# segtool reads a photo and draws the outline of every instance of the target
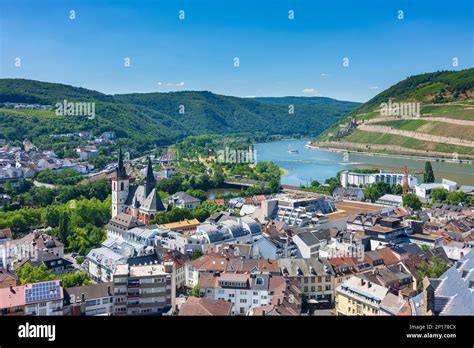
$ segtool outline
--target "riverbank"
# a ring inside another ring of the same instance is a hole
[[[433,156],[427,156],[396,154],[392,154],[373,152],[356,151],[347,149],[336,148],[322,147],[316,146],[309,143],[304,146],[309,149],[321,151],[325,151],[339,153],[349,153],[363,155],[368,156],[388,158],[405,159],[424,161],[432,161],[449,163],[464,164],[473,164],[474,161],[465,159],[459,160],[451,159],[443,157]]]

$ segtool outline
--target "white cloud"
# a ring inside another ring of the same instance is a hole
[[[157,85],[160,86],[164,83],[161,82],[158,82]]]
[[[377,90],[380,88],[377,86],[372,86],[368,88],[371,90]]]
[[[329,77],[330,75],[326,73],[321,73],[321,77]]]
[[[313,88],[306,88],[301,91],[305,94],[307,94],[313,96],[319,96],[321,95],[318,90],[317,90]]]
[[[184,82],[181,82],[177,83],[168,83],[165,85],[172,87],[180,87],[184,86],[185,83]]]

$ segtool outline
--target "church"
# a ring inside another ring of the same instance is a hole
[[[131,184],[123,163],[122,151],[120,149],[119,154],[118,164],[112,177],[112,218],[116,217],[120,214],[128,214],[139,220],[145,224],[148,224],[150,220],[154,218],[158,212],[165,211],[165,208],[155,187],[156,183],[150,158],[148,158],[148,163],[145,181],[143,185],[135,185]]]

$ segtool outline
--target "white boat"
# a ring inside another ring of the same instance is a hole
[[[296,149],[291,148],[291,144],[289,147],[288,153],[294,154],[298,154],[300,152]]]

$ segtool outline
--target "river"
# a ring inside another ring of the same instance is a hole
[[[272,161],[286,172],[282,179],[282,184],[295,185],[308,185],[313,179],[323,183],[325,179],[336,176],[338,171],[354,168],[367,168],[386,169],[401,172],[406,164],[410,172],[418,172],[424,169],[425,160],[406,159],[355,154],[349,153],[344,162],[344,153],[308,149],[304,145],[311,139],[299,140],[284,140],[267,143],[256,144],[257,161]],[[460,185],[474,185],[474,164],[445,163],[432,161],[432,165],[435,176],[436,182],[440,182],[444,178],[456,181]],[[289,149],[296,149],[298,153],[289,153]]]

